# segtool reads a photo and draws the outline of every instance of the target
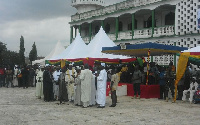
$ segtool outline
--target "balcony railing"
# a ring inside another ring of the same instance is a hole
[[[154,29],[154,36],[153,34],[154,37],[165,36],[169,36],[174,34],[174,25],[170,26],[158,27],[156,27]]]
[[[152,36],[152,28],[144,28],[146,29],[142,29],[134,30],[134,38],[148,38]]]
[[[84,19],[88,19],[95,16],[105,15],[106,14],[118,11],[119,10],[125,10],[129,8],[137,7],[150,4],[155,3],[160,1],[164,1],[162,0],[129,0],[119,3],[108,6],[105,7],[100,9],[89,11],[84,13],[76,14],[71,16],[71,20],[72,22],[77,21]]]
[[[173,26],[168,26],[156,27],[154,28],[154,32],[153,37],[167,36],[174,35],[175,29],[174,31],[174,26],[172,25]],[[133,39],[144,38],[148,38],[152,37],[152,28],[145,28],[143,29],[136,29],[134,30],[134,34]],[[117,40],[121,40],[126,39],[126,40],[131,39],[132,39],[132,30],[127,30],[129,31],[122,31],[118,32],[118,36]],[[114,33],[109,33],[107,34],[109,38],[113,41],[115,41],[116,39],[116,34]],[[84,38],[83,36],[83,40],[87,43],[89,43],[90,38],[89,36],[85,36]],[[95,35],[93,35],[92,37],[91,35],[91,40],[93,39]]]
[[[116,39],[116,34],[114,33],[109,33],[107,34],[109,38],[113,41],[117,40]]]
[[[123,31],[119,32],[118,36],[118,40],[127,39],[132,39],[132,31],[130,30],[128,31]]]

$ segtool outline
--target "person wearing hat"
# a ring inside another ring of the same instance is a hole
[[[45,67],[41,66],[36,76],[36,82],[37,80],[36,87],[36,96],[39,100],[40,99],[44,96],[43,93],[43,74],[44,68]]]
[[[117,97],[116,92],[118,85],[118,84],[120,80],[120,78],[118,74],[117,75],[117,71],[118,70],[114,69],[111,71],[112,73],[110,85],[111,97],[112,101],[112,105],[109,106],[111,107],[115,107],[117,102]]]
[[[17,77],[18,71],[18,66],[16,64],[14,67],[13,82],[13,86],[18,86],[18,81]]]
[[[54,99],[57,100],[58,100],[59,92],[59,84],[58,79],[61,73],[60,71],[60,67],[58,65],[56,68],[56,71],[54,71],[53,76],[54,81],[53,85]]]
[[[87,64],[84,65],[84,70],[82,70],[80,75],[81,83],[81,102],[83,103],[83,107],[85,108],[89,106],[89,102],[91,98],[91,87],[92,77],[93,79],[92,71],[89,70],[89,65]]]
[[[70,102],[74,102],[74,86],[75,82],[76,70],[74,69],[72,64],[69,64],[69,68],[66,72],[65,81],[67,82],[67,86],[68,98]]]
[[[59,86],[59,96],[60,104],[64,103],[62,102],[64,101],[68,101],[67,88],[66,89],[65,75],[66,69],[64,66],[61,71],[61,73],[58,80]]]
[[[53,92],[53,84],[52,75],[50,71],[50,66],[46,66],[43,74],[43,87],[44,101],[49,101],[47,102],[52,101],[53,101],[54,98],[53,95],[54,97]]]
[[[106,96],[106,92],[107,78],[107,73],[105,69],[105,63],[101,63],[101,70],[97,78],[97,95],[96,100],[98,105],[99,104],[100,105],[96,108],[105,108]]]
[[[77,74],[75,80],[75,87],[76,85],[75,94],[74,103],[76,106],[80,106],[81,104],[81,79],[80,78],[81,68],[79,67],[78,66],[76,70]]]
[[[190,103],[192,103],[194,94],[197,90],[198,86],[198,82],[197,84],[196,79],[194,76],[192,79],[192,82],[190,84],[190,88],[188,90],[184,90],[183,93],[183,95],[182,100],[185,101],[186,101],[186,95],[189,91],[190,95],[190,98],[189,99]]]

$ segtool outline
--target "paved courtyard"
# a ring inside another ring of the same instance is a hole
[[[4,88],[0,88],[0,125],[96,125],[94,124],[103,125],[190,125],[200,125],[200,104],[193,104],[191,105],[187,102],[177,101],[176,103],[166,102],[162,100],[154,99],[131,99],[131,97],[124,96],[122,97],[118,97],[118,104],[115,108],[108,107],[111,103],[110,97],[107,97],[106,106],[103,110],[95,107],[85,108],[77,107],[70,103],[66,103],[62,105],[57,105],[56,102],[45,102],[35,97],[35,88],[21,89],[23,88],[6,88],[2,87]]]

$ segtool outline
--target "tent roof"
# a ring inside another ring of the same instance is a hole
[[[79,33],[78,34],[73,42],[64,50],[61,54],[51,58],[48,60],[56,60],[65,59],[80,58],[84,58],[84,57],[86,53],[85,51],[87,50],[85,42],[83,41]]]
[[[167,54],[174,54],[182,51],[188,49],[184,47],[173,46],[169,45],[166,45],[155,43],[148,42],[150,43],[137,44],[129,45],[125,45],[126,47],[126,49],[121,49],[121,47],[120,46],[108,47],[103,47],[102,50],[103,53],[110,53],[115,54],[122,55],[139,56],[137,57],[142,56],[148,56],[148,51],[150,48],[150,55],[153,56],[157,56]]]
[[[91,42],[89,43],[88,48],[88,52],[87,57],[94,58],[107,58],[111,59],[118,58],[124,59],[125,58],[129,58],[129,57],[118,55],[107,54],[100,52],[102,51],[102,47],[111,47],[115,46],[115,43],[109,38],[105,32],[102,27],[101,27],[99,31],[95,36]]]
[[[55,56],[60,54],[61,52],[65,50],[64,46],[62,45],[60,41],[58,41],[54,49],[51,51],[49,55],[48,55],[43,59],[33,61],[33,64],[39,63],[44,65],[45,64],[45,60],[47,60]]]
[[[180,52],[200,52],[200,46],[199,46],[186,50]]]

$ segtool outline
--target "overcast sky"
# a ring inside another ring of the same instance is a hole
[[[0,0],[0,41],[7,44],[7,49],[18,52],[19,50],[20,40],[21,34],[24,38],[25,42],[25,55],[27,56],[31,49],[34,42],[36,43],[37,50],[38,52],[38,56],[44,56],[48,55],[58,41],[61,41],[65,46],[69,44],[70,38],[70,28],[69,23],[71,19],[71,15],[77,12],[75,8],[71,7],[71,0]],[[125,0],[105,0],[107,5],[123,1]]]

